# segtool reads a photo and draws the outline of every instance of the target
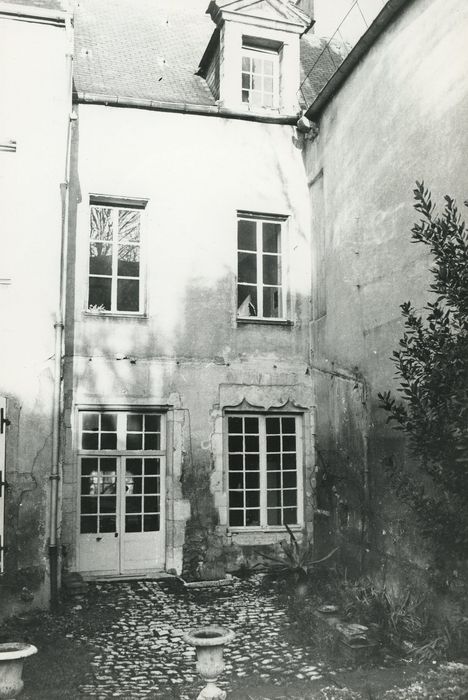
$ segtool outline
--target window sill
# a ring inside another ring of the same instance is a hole
[[[113,311],[94,312],[85,310],[82,315],[89,319],[91,317],[96,318],[108,318],[121,319],[119,318],[128,319],[147,320],[148,317],[146,313],[140,312],[136,313],[126,312],[111,312]]]
[[[236,317],[237,325],[255,324],[260,325],[267,325],[282,326],[291,327],[294,325],[293,321],[286,319],[267,318],[249,317]]]
[[[283,526],[267,526],[261,527],[255,526],[257,527],[228,527],[228,532],[231,533],[236,534],[240,533],[244,534],[277,533],[283,533],[288,534],[286,528]],[[304,525],[290,525],[289,527],[291,531],[296,532],[302,532]]]

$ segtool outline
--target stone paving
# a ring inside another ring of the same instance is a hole
[[[235,641],[225,649],[226,669],[219,682],[220,686],[233,691],[243,688],[245,683],[283,687],[289,683],[310,687],[311,681],[320,679],[323,672],[321,665],[314,662],[310,651],[294,644],[289,635],[290,626],[285,611],[280,608],[271,593],[260,591],[258,582],[237,582],[223,589],[172,591],[154,580],[128,583],[95,583],[96,594],[92,597],[98,607],[112,605],[113,620],[92,638],[93,647],[98,648],[91,662],[91,669],[84,675],[79,698],[105,700],[112,697],[133,698],[177,698],[181,700],[193,700],[203,685],[195,670],[195,651],[182,640],[182,633],[189,628],[207,624],[226,626],[236,632]],[[76,642],[89,642],[89,636],[79,625],[80,612],[88,596],[82,596],[71,609],[77,624],[72,626],[66,636]]]

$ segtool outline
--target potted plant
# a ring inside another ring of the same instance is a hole
[[[216,626],[207,626],[190,630],[183,635],[184,641],[196,647],[197,661],[196,667],[199,675],[208,683],[198,696],[197,700],[226,700],[226,692],[216,686],[216,681],[218,677],[223,671],[225,667],[223,656],[223,649],[224,645],[231,642],[234,637],[234,632],[224,628]]]
[[[34,654],[38,651],[36,647],[30,644],[18,642],[0,644],[0,699],[4,700],[17,697],[22,690],[24,686],[22,678],[23,662],[25,658]]]

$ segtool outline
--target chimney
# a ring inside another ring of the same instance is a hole
[[[313,22],[314,19],[314,0],[296,0],[296,6],[301,10],[307,15],[308,15]]]

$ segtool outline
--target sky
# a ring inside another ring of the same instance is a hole
[[[331,36],[334,32],[349,10],[353,7],[355,0],[315,0],[315,33],[321,36]],[[345,39],[354,42],[363,32],[366,26],[358,6],[355,6],[343,24],[342,29]],[[368,24],[372,21],[385,3],[384,0],[359,0],[359,5]]]

